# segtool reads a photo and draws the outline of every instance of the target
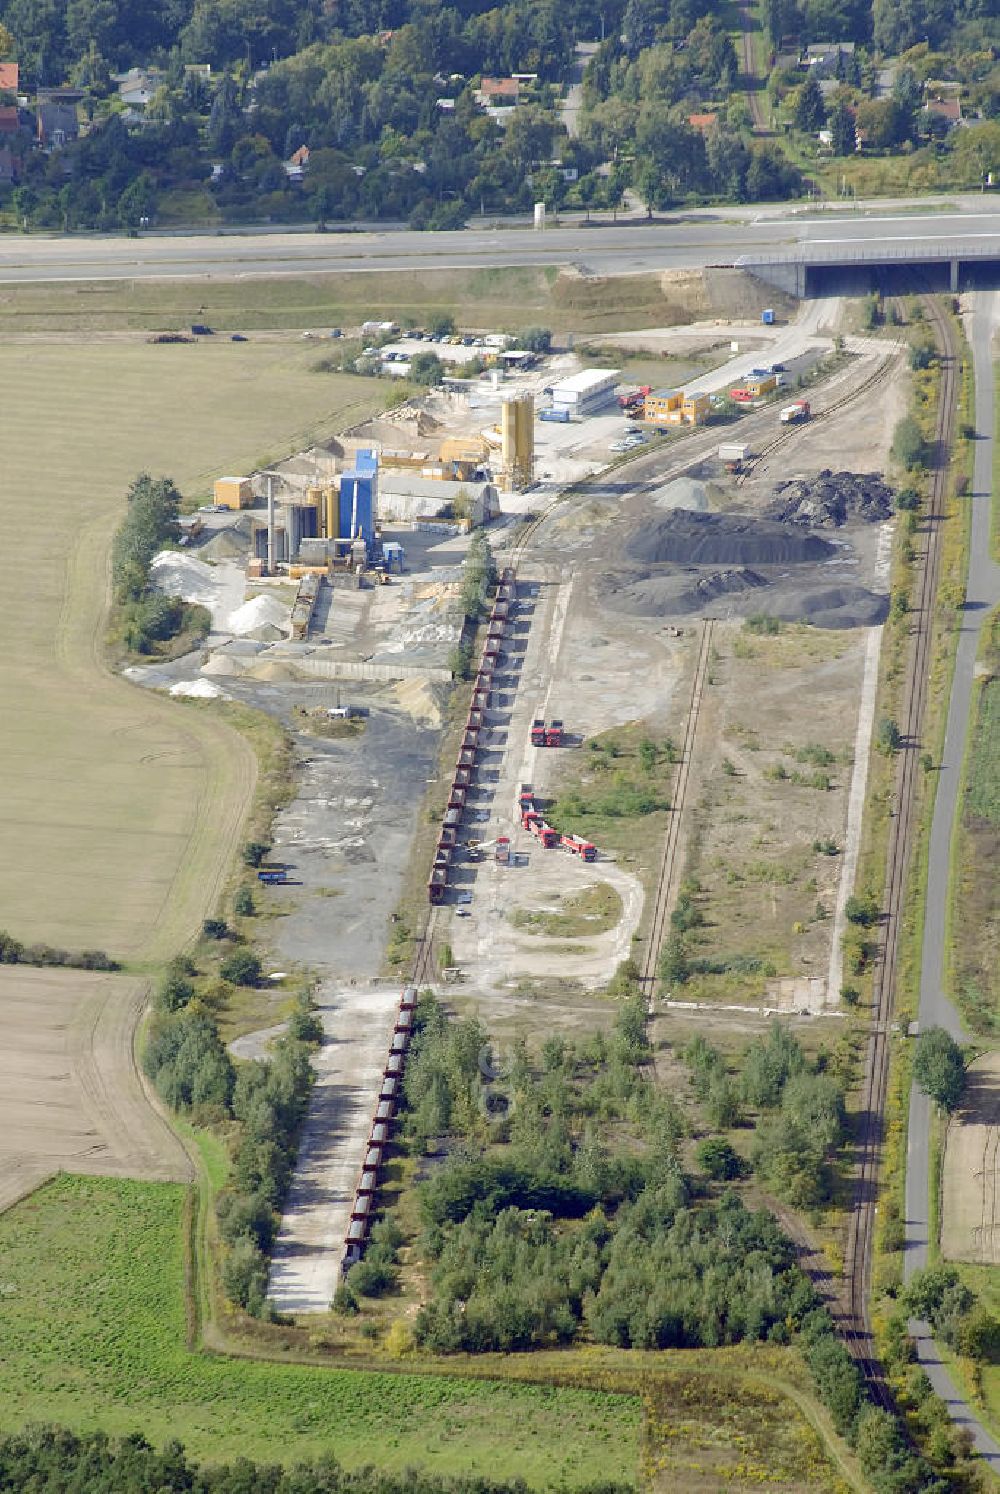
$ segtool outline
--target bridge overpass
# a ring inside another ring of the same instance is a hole
[[[994,231],[939,238],[897,231],[890,237],[860,238],[855,235],[804,240],[790,250],[745,253],[736,258],[735,265],[779,289],[800,298],[819,294],[836,279],[838,290],[842,290],[846,276],[865,281],[864,289],[870,288],[873,278],[915,271],[934,288],[956,293],[968,283],[984,284],[1000,282],[1000,232]]]

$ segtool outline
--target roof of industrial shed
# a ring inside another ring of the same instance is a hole
[[[490,483],[479,481],[464,482],[424,477],[410,470],[383,470],[380,474],[380,492],[382,496],[394,495],[420,497],[435,497],[442,502],[456,498],[461,490],[472,496],[490,487]]]
[[[609,380],[617,380],[620,374],[620,369],[596,368],[579,372],[560,381],[553,389],[553,397],[557,398],[567,394],[583,394],[600,387],[606,387]]]

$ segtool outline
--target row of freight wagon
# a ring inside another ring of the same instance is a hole
[[[516,572],[508,566],[502,573],[493,606],[477,674],[473,684],[470,708],[440,833],[428,887],[428,899],[431,905],[442,904],[448,889],[451,869],[458,849],[458,836],[470,791],[473,787],[481,734],[485,728],[490,695],[499,668],[507,625],[516,610]]]
[[[406,1058],[413,1030],[417,1000],[417,986],[409,986],[403,990],[371,1127],[346,1235],[342,1270],[345,1274],[363,1255],[373,1219],[379,1175],[390,1142],[399,1104]]]

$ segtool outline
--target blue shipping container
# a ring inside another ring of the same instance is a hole
[[[775,318],[773,309],[766,309],[762,311],[762,323],[765,325],[773,325]]]
[[[569,410],[564,408],[551,408],[553,409],[541,410],[538,415],[539,420],[560,423],[569,423],[570,417]]]

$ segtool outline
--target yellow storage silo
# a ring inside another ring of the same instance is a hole
[[[534,402],[532,394],[519,394],[503,400],[501,406],[501,453],[502,469],[501,476],[504,487],[508,491],[528,488],[532,479],[534,452]]]
[[[339,510],[339,491],[334,485],[324,489],[325,511],[325,519],[324,538],[338,538]]]

